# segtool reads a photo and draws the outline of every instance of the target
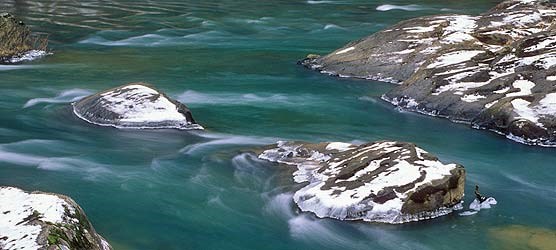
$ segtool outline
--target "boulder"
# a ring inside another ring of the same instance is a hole
[[[203,127],[197,124],[193,118],[189,109],[183,104],[170,98],[166,95],[153,87],[145,83],[131,83],[125,85],[103,91],[86,97],[72,104],[74,113],[80,118],[90,123],[102,126],[110,126],[120,128],[155,129],[159,128],[190,129],[203,129]]]
[[[401,108],[470,124],[475,128],[488,129],[505,135],[509,138],[527,144],[546,146],[556,146],[556,38],[556,25],[556,4],[541,0],[509,0],[501,3],[489,11],[479,16],[457,15],[440,15],[421,17],[402,22],[368,37],[350,43],[326,56],[306,58],[299,63],[312,69],[335,75],[386,81],[400,84],[383,96],[383,99]]]
[[[36,58],[41,57],[47,54],[46,49],[48,39],[44,36],[32,33],[30,29],[22,22],[9,13],[0,13],[0,63],[16,63],[24,61],[32,60]]]
[[[294,193],[294,200],[301,210],[313,213],[320,218],[327,217],[342,220],[358,220],[396,224],[433,218],[444,215],[462,207],[462,199],[464,194],[465,170],[460,164],[443,164],[434,156],[410,143],[391,141],[380,141],[361,145],[335,142],[314,144],[299,142],[279,142],[260,153],[259,158],[266,160],[295,166],[294,178],[295,182],[308,184]]]
[[[57,194],[40,192],[27,192],[17,188],[0,186],[0,249],[12,250],[19,249],[80,249],[103,250],[110,250],[113,248],[95,230],[80,206],[67,196]]]

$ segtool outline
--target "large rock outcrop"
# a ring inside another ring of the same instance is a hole
[[[103,126],[111,126],[119,128],[127,128],[150,129],[162,128],[189,129],[203,129],[203,127],[197,124],[193,118],[189,109],[183,104],[170,98],[163,93],[144,83],[130,83],[89,96],[72,104],[74,113],[80,118],[90,123]]]
[[[360,220],[395,224],[432,218],[444,215],[462,207],[461,202],[464,194],[465,170],[460,164],[443,164],[434,156],[410,143],[386,141],[357,145],[336,142],[313,144],[293,142],[279,142],[265,150],[258,157],[262,159],[296,166],[297,170],[294,174],[294,181],[309,184],[294,193],[294,201],[302,211],[312,212],[319,217],[327,217],[342,220]]]
[[[21,249],[47,249],[112,250],[111,246],[97,233],[89,221],[80,206],[69,197],[57,194],[38,192],[27,192],[17,188],[0,186],[0,249],[10,250]]]
[[[30,29],[21,21],[17,19],[12,15],[8,13],[0,13],[0,63],[18,63],[18,62],[31,60],[46,55],[47,38],[45,36],[41,36],[32,33]]]
[[[509,0],[501,3],[489,11],[479,16],[457,15],[440,15],[417,18],[402,22],[370,36],[351,43],[323,57],[312,56],[301,61],[305,66],[329,74],[401,83],[384,95],[383,99],[399,107],[430,115],[445,117],[455,121],[470,123],[473,127],[492,130],[505,135],[509,138],[527,144],[547,146],[556,146],[556,28],[556,5],[543,0]]]

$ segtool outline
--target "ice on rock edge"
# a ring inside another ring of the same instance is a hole
[[[6,60],[9,63],[18,63],[35,60],[43,57],[49,54],[47,51],[39,50],[31,50],[19,55],[15,56],[10,58]]]
[[[302,211],[312,212],[319,217],[328,217],[343,220],[361,220],[373,222],[400,223],[437,217],[451,212],[460,208],[461,204],[454,204],[450,207],[440,207],[432,211],[427,211],[411,214],[402,212],[404,206],[410,195],[420,188],[431,183],[452,175],[452,171],[458,168],[456,164],[443,164],[435,159],[425,157],[427,152],[414,146],[415,153],[405,144],[385,141],[359,146],[345,143],[333,142],[319,147],[312,144],[308,145],[284,142],[278,142],[275,148],[266,150],[259,155],[260,159],[296,166],[297,170],[294,174],[294,180],[299,183],[309,182],[306,186],[294,193],[293,199]],[[362,167],[356,171],[345,173],[346,169],[350,162],[362,162],[369,160],[367,167]],[[378,197],[386,190],[399,190],[392,193],[392,197],[383,202],[369,197]],[[395,188],[403,186],[412,186],[406,190]],[[394,154],[399,156],[393,159]],[[373,160],[367,159],[371,156]]]

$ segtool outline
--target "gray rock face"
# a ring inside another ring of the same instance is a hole
[[[41,36],[32,33],[30,29],[21,21],[17,19],[12,15],[8,13],[0,13],[0,63],[16,63],[35,59],[46,55],[47,39],[45,36]]]
[[[387,141],[380,141],[359,146],[340,142],[312,144],[297,142],[279,142],[261,153],[259,158],[275,162],[296,166],[297,170],[294,174],[294,180],[299,183],[309,183],[294,194],[294,200],[301,210],[311,212],[320,217],[327,217],[342,220],[361,220],[396,224],[433,218],[447,214],[462,207],[461,202],[464,194],[465,170],[460,164],[443,164],[434,156],[410,143]]]
[[[79,249],[102,250],[111,250],[112,248],[95,230],[88,220],[80,206],[69,197],[57,194],[38,192],[29,193],[17,188],[0,186],[0,249],[10,250],[21,249]]]
[[[158,128],[193,129],[203,129],[203,127],[197,124],[193,118],[189,109],[183,104],[166,96],[165,94],[144,83],[131,83],[122,86],[107,90],[101,92],[84,98],[77,102],[73,103],[73,112],[80,118],[86,121],[97,125],[121,128],[153,129]]]
[[[556,37],[556,28],[553,24],[556,18],[556,5],[543,0],[509,0],[501,3],[489,11],[479,16],[455,15],[442,15],[422,17],[402,22],[390,28],[349,44],[323,57],[307,58],[300,62],[307,67],[329,74],[401,83],[382,98],[398,107],[430,115],[445,117],[455,121],[470,123],[473,127],[492,130],[505,135],[509,138],[527,144],[547,146],[556,146]]]

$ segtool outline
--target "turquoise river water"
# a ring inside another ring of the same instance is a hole
[[[489,249],[497,249],[504,243],[492,236],[492,230],[513,225],[551,229],[556,228],[554,212],[556,208],[556,149],[525,146],[489,132],[471,129],[466,125],[397,110],[379,97],[393,86],[386,83],[329,77],[297,66],[295,61],[310,53],[326,54],[350,41],[375,32],[404,19],[438,13],[478,14],[494,6],[497,2],[472,0],[448,1],[409,0],[383,1],[334,0],[326,1],[283,0],[265,1],[224,1],[132,0],[96,1],[46,0],[42,1],[6,0],[0,3],[1,10],[15,13],[35,30],[49,33],[53,55],[31,63],[0,67],[0,184],[69,195],[82,206],[97,230],[117,249]],[[362,142],[387,139],[410,141],[439,156],[442,161],[462,163],[468,171],[465,204],[471,203],[474,185],[479,184],[483,193],[494,196],[499,204],[472,216],[462,216],[457,213],[428,221],[398,225],[388,225],[318,219],[310,214],[300,213],[290,199],[296,187],[287,168],[259,161],[243,150],[277,141],[292,140]],[[97,91],[135,81],[146,81],[188,105],[197,121],[206,128],[204,132],[131,130],[121,130],[90,125],[72,115],[70,102]],[[387,4],[404,8],[379,11],[389,9]]]

